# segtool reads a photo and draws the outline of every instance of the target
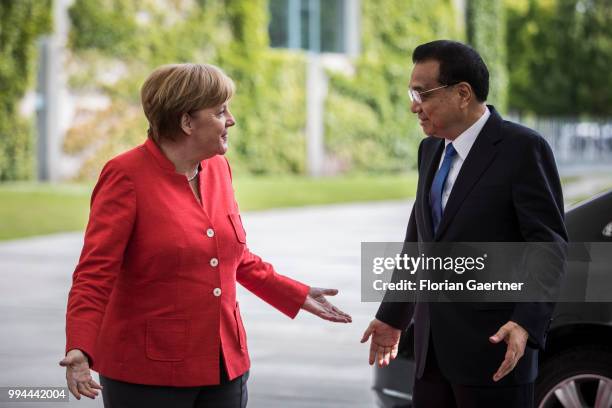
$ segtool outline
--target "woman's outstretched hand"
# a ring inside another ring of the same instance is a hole
[[[338,289],[328,289],[311,287],[302,308],[303,309],[325,320],[342,323],[348,323],[352,322],[351,316],[345,313],[336,307],[327,300],[325,296],[334,296],[338,293]]]
[[[59,366],[66,367],[66,373],[67,385],[72,394],[80,401],[81,395],[83,395],[93,399],[98,395],[98,390],[103,388],[95,382],[90,373],[88,357],[79,349],[72,349],[67,354],[65,358],[59,362]]]

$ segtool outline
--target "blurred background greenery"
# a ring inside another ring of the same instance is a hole
[[[210,62],[223,68],[238,84],[231,108],[238,121],[228,155],[234,171],[240,203],[244,209],[411,197],[414,193],[416,147],[423,136],[410,110],[407,88],[411,67],[411,52],[418,44],[443,37],[471,43],[482,55],[490,69],[492,81],[490,101],[501,111],[519,117],[564,117],[597,121],[612,115],[612,1],[601,0],[359,0],[359,53],[350,57],[350,69],[327,69],[327,91],[323,112],[325,156],[331,178],[307,179],[306,142],[307,55],[303,50],[273,47],[271,36],[275,29],[273,18],[285,0],[74,0],[68,11],[70,25],[65,66],[69,91],[75,95],[95,95],[107,101],[102,109],[77,109],[62,141],[62,155],[78,158],[78,165],[69,180],[79,185],[46,185],[24,182],[36,178],[35,120],[21,115],[19,105],[36,80],[37,37],[53,30],[53,0],[19,0],[0,3],[0,180],[1,224],[0,239],[82,228],[86,219],[88,195],[104,161],[144,141],[147,125],[139,104],[139,86],[153,67],[172,62]],[[338,0],[320,0],[321,8],[330,7]],[[33,222],[34,212],[40,213],[40,221]]]

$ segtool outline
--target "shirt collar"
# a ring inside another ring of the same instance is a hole
[[[489,109],[485,105],[485,111],[480,118],[454,140],[445,139],[445,147],[452,142],[458,156],[463,160],[465,160],[471,148],[491,114]]]

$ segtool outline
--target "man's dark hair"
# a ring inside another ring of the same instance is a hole
[[[431,60],[439,61],[439,76],[438,80],[441,85],[450,85],[462,82],[466,82],[470,84],[478,101],[482,102],[486,101],[489,90],[489,73],[485,63],[477,51],[465,44],[459,42],[447,40],[439,40],[419,45],[413,52],[412,57],[413,63],[425,62]]]

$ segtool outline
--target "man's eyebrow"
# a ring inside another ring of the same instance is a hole
[[[416,91],[422,91],[424,88],[421,86],[418,85],[410,87],[412,89]]]

